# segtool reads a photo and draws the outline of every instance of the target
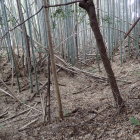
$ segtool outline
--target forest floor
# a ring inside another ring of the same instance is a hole
[[[126,108],[123,113],[119,114],[117,109],[115,108],[114,101],[110,87],[108,82],[105,80],[93,79],[95,78],[80,73],[72,76],[62,71],[59,72],[58,77],[59,77],[60,89],[62,100],[64,116],[65,116],[63,121],[59,121],[57,117],[57,113],[58,111],[56,98],[52,86],[51,89],[51,112],[52,120],[50,124],[43,124],[42,121],[43,119],[41,109],[40,97],[38,94],[31,102],[29,99],[31,95],[30,91],[26,90],[21,93],[16,92],[17,87],[14,85],[13,91],[16,97],[24,102],[24,104],[20,104],[12,98],[0,92],[0,140],[139,140],[140,138],[140,74],[140,64],[138,60],[134,60],[132,59],[126,62],[121,67],[119,57],[117,55],[115,61],[111,64],[117,79],[120,79],[117,81],[122,96],[125,102]],[[106,77],[106,74],[101,63],[101,68],[102,72],[98,73],[97,64],[92,65],[84,68],[86,71],[91,72],[96,75]],[[43,73],[40,80],[42,83],[46,83]],[[0,82],[0,88],[6,90],[4,86]],[[33,107],[32,109],[26,106],[27,104]],[[42,94],[47,92],[45,87]],[[26,125],[30,123],[30,124],[26,129]]]

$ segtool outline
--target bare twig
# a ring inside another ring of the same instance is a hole
[[[90,87],[92,86],[88,86],[84,88],[79,91],[71,93],[75,95],[76,94],[78,94],[84,91]]]
[[[21,104],[22,104],[27,107],[35,110],[39,112],[41,112],[41,111],[33,107],[31,107],[31,106],[26,104],[21,101],[15,96],[13,91],[0,79],[0,80],[6,88],[8,91],[8,92],[0,88],[0,92],[1,91],[7,95],[8,95],[14,99]]]
[[[25,125],[18,130],[21,131],[22,131],[28,128],[31,124],[35,123],[38,119],[39,118],[35,119]]]
[[[0,88],[0,92],[1,91],[6,94],[10,96],[19,102],[19,101],[15,95],[14,95],[12,91],[5,83],[1,78],[0,80],[4,86],[5,86],[8,91],[8,92]]]
[[[18,114],[12,116],[2,121],[0,121],[0,123],[7,121],[8,121],[17,117],[23,114],[24,114],[30,110],[31,109],[27,109],[23,111]]]
[[[4,117],[9,113],[7,111],[1,114],[0,115],[0,119]]]
[[[26,116],[28,116],[33,109],[31,108],[27,114]],[[39,102],[35,103],[35,105],[33,107],[35,108],[38,103]]]

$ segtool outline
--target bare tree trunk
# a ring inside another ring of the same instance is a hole
[[[75,15],[76,13],[75,17],[76,15],[75,20],[76,20],[75,31],[76,35],[75,33],[75,41],[76,53],[76,57],[77,61],[76,59],[77,63],[79,58],[78,53],[79,52],[78,45],[78,33],[77,35],[78,31],[78,16],[77,12],[78,14],[77,2],[75,5],[75,13],[76,11]]]
[[[26,28],[25,23],[21,25],[21,28],[23,32],[23,38],[25,42],[26,49],[26,53],[27,59],[26,57],[26,62],[28,66],[27,67],[29,75],[30,81],[31,94],[33,91],[33,83],[32,79],[31,64],[31,60],[30,45],[29,38],[28,37]],[[23,23],[24,22],[24,18],[21,4],[21,0],[16,0],[18,9],[20,23]]]
[[[90,21],[90,23],[92,30],[94,33],[96,40],[100,55],[101,55],[101,58],[103,62],[105,69],[107,73],[108,77],[111,87],[115,101],[116,105],[120,108],[124,107],[124,102],[120,94],[117,84],[116,79],[114,75],[114,73],[111,67],[111,65],[109,59],[107,55],[105,44],[103,40],[102,33],[101,35],[100,29],[98,23],[97,17],[96,15],[95,6],[93,2],[93,0],[83,0],[83,1],[79,3],[79,6],[87,11]]]
[[[46,15],[45,13],[46,17],[47,27],[48,41],[49,50],[51,62],[52,71],[53,75],[55,90],[57,98],[58,104],[59,114],[59,118],[62,119],[63,119],[63,113],[61,99],[59,87],[58,82],[56,68],[54,55],[53,46],[52,39],[51,30],[49,18],[49,10],[50,9],[46,8]],[[44,4],[47,5],[49,4],[49,0],[44,0]]]
[[[47,103],[46,106],[47,104],[46,109],[47,114],[48,112],[48,120],[50,123],[51,119],[51,111],[50,104],[51,106],[50,101],[51,101],[50,96],[50,90],[51,80],[50,73],[51,75],[50,64],[51,66],[50,58],[50,54],[48,57],[48,82],[47,95],[47,101],[46,99]],[[47,109],[48,106],[48,111]]]

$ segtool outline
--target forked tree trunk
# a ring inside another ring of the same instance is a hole
[[[112,70],[110,61],[107,55],[105,44],[103,40],[102,33],[101,35],[100,29],[98,23],[97,17],[96,15],[95,6],[93,2],[93,0],[83,0],[83,1],[79,3],[79,6],[87,11],[89,17],[90,23],[92,30],[94,33],[96,40],[100,55],[104,65],[105,69],[107,73],[110,84],[117,107],[121,108],[124,107],[124,103],[119,91],[116,80],[114,74],[113,70]]]

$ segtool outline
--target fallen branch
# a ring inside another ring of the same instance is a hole
[[[0,119],[4,117],[9,113],[7,112],[2,113],[4,114],[0,114]]]
[[[58,64],[56,64],[56,66],[64,70],[69,73],[76,74],[77,74],[77,72],[72,70],[71,69]]]
[[[6,121],[8,121],[17,117],[24,114],[30,110],[31,109],[26,109],[28,110],[25,110],[21,112],[18,114],[12,116],[2,121],[0,121],[0,123],[2,123]]]
[[[38,118],[28,123],[19,129],[18,131],[22,131],[28,128],[31,124],[35,123],[38,119]]]
[[[95,79],[103,81],[107,81],[108,83],[108,78],[101,76],[93,75],[93,73],[88,72],[84,70],[82,70],[76,67],[75,67],[65,67],[61,65],[57,64],[55,65],[62,69],[73,74],[83,73],[84,74],[87,76],[91,77]],[[131,81],[127,81],[120,79],[115,79],[119,82],[123,82],[124,83],[131,84],[132,82]],[[68,66],[68,64],[66,65]]]
[[[83,70],[81,70],[75,67],[71,67],[70,69],[77,71],[84,74],[88,76],[99,80],[106,81],[108,82],[108,78],[101,76],[92,75],[94,74]],[[115,79],[119,82],[123,82],[129,84],[133,83],[131,81],[127,81],[119,79]]]
[[[40,92],[48,85],[48,81],[43,84],[41,82],[42,86],[41,88],[40,86],[39,92]],[[37,92],[35,92],[30,98],[29,100],[32,101],[36,95],[37,94],[39,93]],[[65,84],[57,83],[61,86],[67,86]],[[51,82],[50,84],[52,84]]]
[[[70,112],[64,115],[66,116],[63,117],[69,117],[73,115],[78,112],[80,108],[77,108],[75,109]]]
[[[8,92],[0,88],[0,92],[1,91],[7,95],[8,95],[14,99],[21,104],[22,104],[27,107],[35,110],[42,113],[43,112],[33,107],[31,107],[31,106],[26,104],[21,101],[16,97],[11,89],[0,79],[0,80],[6,88],[7,88]]]
[[[61,62],[66,66],[69,66],[70,64],[66,62],[64,61],[66,60],[64,60],[57,55],[55,54],[56,59],[55,57],[55,59],[59,60]]]
[[[19,101],[15,95],[13,93],[10,88],[6,85],[4,81],[0,79],[0,80],[2,83],[6,88],[9,92],[6,91],[0,88],[0,92],[1,91],[6,94],[10,96],[19,102]]]
[[[71,93],[75,95],[76,94],[78,94],[84,91],[88,88],[92,86],[88,86],[84,88],[79,91]]]
[[[28,116],[33,109],[31,108],[27,114],[26,117]],[[35,103],[33,107],[35,108],[38,103],[39,102]]]

